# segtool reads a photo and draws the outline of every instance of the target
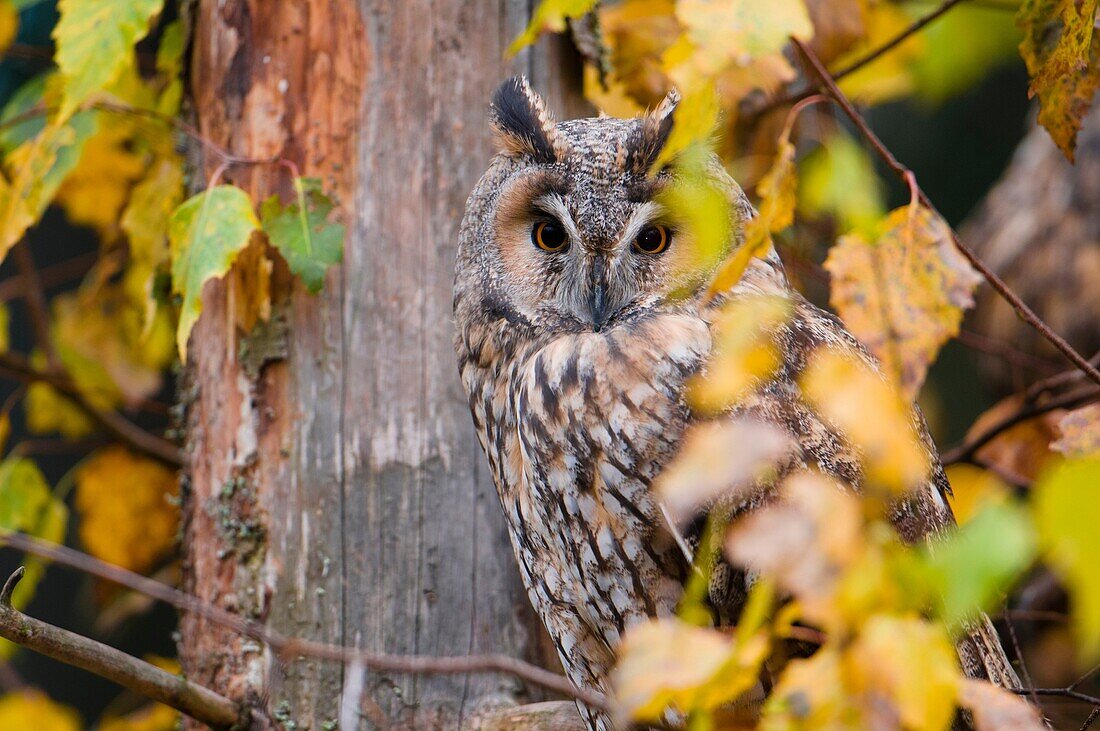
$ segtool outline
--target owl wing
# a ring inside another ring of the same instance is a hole
[[[791,460],[781,467],[776,483],[797,469],[813,468],[858,491],[863,481],[861,453],[807,403],[798,382],[812,353],[822,347],[842,347],[858,354],[869,366],[878,370],[875,360],[834,315],[821,310],[787,287],[776,262],[765,262],[765,266],[750,270],[736,293],[783,293],[793,301],[792,317],[776,334],[777,347],[782,354],[782,364],[774,379],[733,407],[731,415],[747,416],[785,432],[797,447]],[[910,544],[929,539],[956,523],[947,500],[951,488],[920,410],[915,405],[911,417],[931,468],[927,481],[896,504],[890,517],[901,537]],[[984,678],[1003,686],[1018,687],[1019,681],[988,618],[983,613],[956,646],[965,672],[969,677]],[[745,596],[744,576],[721,561],[710,586],[711,599],[721,615],[735,617]],[[726,513],[732,517],[755,509],[770,499],[773,492],[766,485],[744,493],[748,496]],[[688,541],[695,544],[702,521],[697,521]],[[691,421],[699,422],[709,417],[694,412]]]

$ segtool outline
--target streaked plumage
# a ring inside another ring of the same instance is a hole
[[[653,257],[633,250],[631,242],[647,225],[670,218],[653,198],[668,176],[645,176],[670,131],[675,97],[642,119],[599,118],[556,123],[523,79],[512,79],[495,96],[491,116],[501,149],[468,200],[459,246],[455,289],[456,351],[475,424],[507,516],[511,539],[531,599],[557,646],[566,671],[577,684],[602,689],[623,631],[633,623],[674,613],[689,566],[649,485],[677,450],[686,427],[696,418],[684,400],[684,380],[706,366],[715,307],[704,307],[698,294],[707,276],[683,277],[678,258],[691,254],[674,239],[667,251]],[[841,343],[859,347],[838,322],[790,291],[777,259],[755,262],[730,297],[756,292],[789,294],[796,303],[794,317],[779,335],[785,364],[775,381],[736,408],[785,429],[802,448],[785,469],[809,464],[858,488],[860,460],[803,402],[796,382],[807,354],[820,344]],[[951,523],[943,472],[938,467],[928,487],[897,509],[898,530],[914,541]],[[987,646],[964,657],[972,674],[1012,675],[991,627],[975,636]],[[743,576],[726,568],[712,584],[711,599],[722,616],[735,617],[745,590]],[[531,243],[532,225],[549,217],[561,222],[571,241],[565,252],[549,254]],[[715,161],[714,178],[730,197],[734,231],[753,212],[740,189]],[[609,728],[609,719],[585,710],[591,728]]]

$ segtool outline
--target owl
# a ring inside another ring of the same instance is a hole
[[[566,673],[576,685],[607,692],[607,676],[623,633],[636,623],[674,613],[691,566],[682,543],[651,485],[678,449],[686,429],[699,419],[685,399],[685,381],[707,366],[716,305],[703,303],[707,276],[689,275],[692,252],[660,200],[675,173],[648,174],[672,131],[677,95],[673,92],[654,110],[636,119],[599,118],[557,122],[524,78],[505,81],[491,100],[490,120],[499,151],[468,200],[460,233],[454,293],[455,345],[461,378],[507,521],[510,537],[528,595],[555,644]],[[784,362],[778,376],[736,409],[786,431],[800,447],[789,468],[813,467],[858,489],[860,478],[859,456],[804,403],[797,382],[809,353],[818,345],[858,345],[835,318],[809,304],[790,288],[775,255],[753,263],[728,298],[757,293],[782,293],[794,302],[794,316],[777,336]],[[938,464],[927,486],[894,510],[899,533],[913,542],[952,523],[945,477]],[[1014,685],[1015,675],[987,618],[959,646],[967,673]],[[717,616],[734,620],[745,593],[745,576],[724,565],[710,585]],[[714,184],[729,197],[733,232],[754,213],[742,191],[714,158],[708,170]],[[582,705],[580,710],[590,729],[610,729],[611,718]]]

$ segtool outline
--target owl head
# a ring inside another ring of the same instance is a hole
[[[662,307],[682,307],[708,280],[709,271],[700,271],[690,233],[677,210],[670,210],[664,193],[675,180],[673,169],[651,171],[673,128],[679,95],[672,91],[656,109],[635,119],[595,118],[558,122],[524,77],[508,79],[491,98],[490,123],[499,152],[469,198],[461,231],[456,278],[456,312],[549,331],[603,331]],[[741,226],[736,224],[751,211],[743,193],[715,159],[707,170],[717,188],[730,197],[732,222],[730,247]]]

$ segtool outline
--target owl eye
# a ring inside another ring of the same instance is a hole
[[[568,238],[563,227],[557,221],[540,221],[533,226],[532,233],[532,242],[541,249],[548,252],[560,252],[568,246]]]
[[[653,255],[663,252],[667,247],[671,239],[671,234],[666,227],[659,225],[650,225],[645,228],[639,233],[634,242],[634,246],[636,250],[644,254]]]

